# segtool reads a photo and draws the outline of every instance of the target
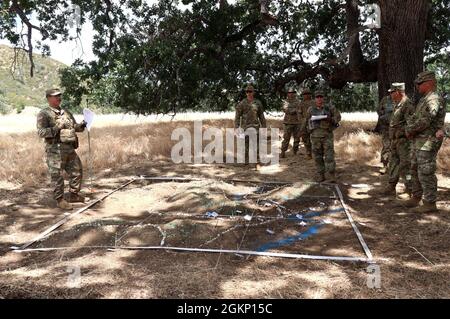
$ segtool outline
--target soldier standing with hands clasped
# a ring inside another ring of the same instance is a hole
[[[59,89],[51,89],[46,91],[46,96],[49,106],[38,113],[37,118],[37,126],[38,136],[44,139],[45,145],[46,160],[48,167],[53,189],[53,197],[57,202],[57,206],[62,209],[67,210],[72,209],[72,205],[64,199],[64,179],[61,172],[65,170],[69,176],[69,189],[70,193],[69,202],[84,202],[85,198],[79,194],[81,186],[82,176],[82,163],[75,151],[78,147],[78,138],[75,132],[83,132],[87,124],[85,121],[78,124],[70,112],[61,108],[61,93]]]

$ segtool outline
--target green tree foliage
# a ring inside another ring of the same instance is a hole
[[[375,1],[331,0],[311,3],[299,0],[285,1],[272,1],[271,11],[275,12],[279,23],[274,26],[266,23],[260,17],[258,0],[240,0],[228,5],[227,1],[199,0],[162,0],[153,6],[142,0],[96,1],[4,1],[0,21],[0,35],[19,45],[20,40],[15,28],[18,15],[29,29],[41,32],[44,36],[41,50],[46,54],[45,39],[67,39],[69,35],[67,22],[74,4],[80,5],[80,22],[91,20],[95,31],[93,49],[98,59],[89,63],[78,62],[60,73],[69,103],[74,107],[79,106],[86,96],[94,105],[140,113],[169,113],[178,110],[227,110],[236,103],[246,82],[255,84],[268,109],[278,108],[287,85],[294,84],[301,86],[322,87],[330,90],[334,102],[342,105],[342,110],[371,109],[378,99],[373,87],[365,83],[377,81],[378,34],[373,30],[355,28],[361,23],[365,13],[359,11],[356,4],[365,5]],[[435,57],[431,64],[438,63],[440,51],[450,45],[448,23],[450,0],[430,0],[426,57]],[[32,26],[23,19],[21,12],[28,14],[35,13],[39,18],[40,26]],[[349,41],[356,29],[360,33],[354,42]],[[180,8],[180,3],[191,6],[190,10]],[[49,10],[59,3],[60,10]]]

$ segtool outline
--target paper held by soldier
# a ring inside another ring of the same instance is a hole
[[[87,124],[86,126],[89,131],[92,125],[95,113],[90,110],[86,108],[84,109],[83,110],[84,120],[85,120]]]
[[[311,121],[317,121],[325,119],[327,119],[327,115],[314,115],[312,116],[311,117]]]

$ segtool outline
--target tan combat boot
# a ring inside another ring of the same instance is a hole
[[[330,173],[326,173],[326,181],[332,183],[336,183],[336,177],[334,172]]]
[[[65,199],[62,198],[57,200],[57,206],[61,209],[65,210],[69,210],[73,209],[72,205],[65,200]]]
[[[315,182],[320,183],[324,181],[325,179],[324,175],[319,173],[320,174],[316,174],[314,178]]]
[[[386,195],[388,196],[390,195],[395,196],[396,194],[396,186],[392,184],[388,184],[388,185],[381,193],[382,195]]]
[[[396,202],[396,206],[400,206],[404,207],[411,208],[419,206],[421,199],[422,198],[415,197],[411,197],[410,199],[405,201],[403,200],[397,200]]]
[[[82,195],[78,193],[70,193],[69,200],[69,202],[73,203],[75,202],[79,202],[84,203],[85,201],[85,197]]]
[[[423,205],[419,207],[416,207],[412,209],[411,210],[412,213],[426,213],[439,211],[438,210],[435,202],[431,203],[426,201],[423,201]]]

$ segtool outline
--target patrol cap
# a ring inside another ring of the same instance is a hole
[[[324,91],[320,90],[319,90],[315,92],[315,97],[320,97],[318,96],[324,97],[326,96]]]
[[[297,92],[293,86],[292,86],[288,88],[288,93],[297,93]]]
[[[248,84],[245,89],[245,91],[255,91],[254,86],[252,84]]]
[[[421,83],[429,81],[436,80],[435,73],[431,71],[425,71],[420,73],[419,73],[416,78],[414,82],[417,84],[421,84]]]
[[[61,89],[55,88],[51,89],[46,90],[46,97],[53,96],[58,96],[62,94],[60,90]]]
[[[405,83],[393,83],[392,82],[391,87],[388,91],[390,93],[397,91],[405,91]]]
[[[308,88],[304,88],[302,92],[302,95],[309,95],[307,94],[312,95],[312,91]]]

